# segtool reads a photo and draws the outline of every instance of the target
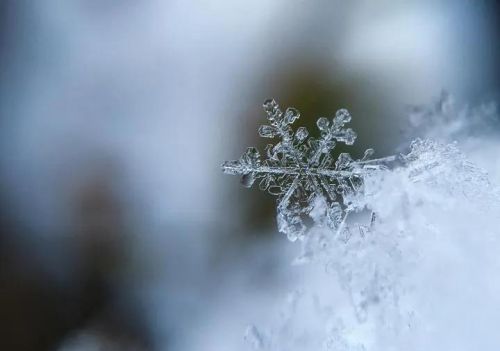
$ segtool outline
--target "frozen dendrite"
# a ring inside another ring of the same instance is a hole
[[[347,216],[353,209],[346,197],[361,190],[364,176],[372,171],[386,168],[385,163],[393,161],[395,157],[389,157],[381,159],[370,159],[374,149],[366,150],[362,159],[355,160],[347,153],[342,153],[335,159],[332,153],[338,142],[351,145],[355,142],[356,134],[351,128],[343,128],[352,118],[346,109],[339,109],[331,120],[321,116],[317,121],[317,126],[320,132],[320,138],[312,138],[305,127],[299,127],[295,132],[291,125],[301,116],[296,108],[288,108],[284,113],[274,100],[267,100],[263,105],[269,124],[260,126],[259,133],[260,137],[280,139],[276,144],[268,144],[263,158],[255,147],[249,147],[239,160],[223,162],[222,168],[225,173],[242,176],[243,186],[250,187],[258,180],[260,189],[278,197],[277,210],[278,229],[293,241],[304,236],[306,229],[304,218],[309,215],[314,219],[334,229],[341,227]],[[324,213],[319,214],[312,211],[320,203]]]

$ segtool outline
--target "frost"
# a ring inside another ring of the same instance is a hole
[[[316,226],[310,229],[302,242],[302,254],[295,260],[296,264],[305,264],[308,271],[302,292],[287,300],[280,318],[269,326],[261,328],[267,332],[261,335],[260,350],[386,351],[391,350],[496,350],[496,347],[478,347],[499,344],[496,327],[500,319],[490,311],[500,308],[499,286],[495,277],[500,264],[497,253],[500,247],[497,215],[500,211],[500,193],[490,182],[485,172],[467,160],[455,144],[447,144],[429,140],[415,140],[407,153],[401,156],[401,165],[371,173],[364,178],[364,192],[356,194],[356,203],[378,214],[373,226],[359,225],[352,221],[339,230]],[[461,315],[471,315],[479,321],[489,317],[488,324],[477,325],[473,319],[460,319]],[[314,211],[320,211],[324,204],[316,203]],[[456,330],[461,330],[463,335],[457,337]]]
[[[270,125],[260,128],[261,135],[281,139],[278,143],[267,148],[270,152],[263,161],[257,150],[252,148],[238,161],[226,162],[223,167],[227,173],[241,174],[246,185],[272,178],[266,189],[277,184],[279,191],[270,191],[278,197],[278,223],[290,226],[289,215],[301,222],[304,215],[311,217],[315,224],[300,236],[302,251],[293,263],[305,271],[301,286],[291,293],[278,317],[262,326],[248,328],[246,340],[254,349],[269,351],[286,350],[290,351],[309,350],[344,351],[497,350],[500,340],[497,327],[500,322],[500,284],[498,280],[500,241],[500,190],[484,170],[469,160],[459,147],[460,142],[450,142],[450,134],[463,142],[469,127],[449,128],[454,122],[480,124],[459,117],[452,103],[442,101],[439,107],[430,107],[421,127],[432,125],[424,134],[438,136],[442,141],[415,138],[407,151],[397,156],[376,160],[354,160],[347,154],[341,154],[333,161],[332,150],[338,142],[353,144],[355,133],[343,127],[351,119],[344,109],[331,121],[320,117],[317,124],[321,135],[317,141],[309,137],[307,130],[298,128],[294,135],[289,125],[299,117],[295,109],[286,119],[274,102],[271,116]],[[435,118],[437,111],[446,112],[448,119],[442,124]],[[483,110],[474,114],[478,121],[485,121],[484,112],[494,110]]]
[[[490,182],[485,172],[467,160],[455,144],[448,144],[427,140],[415,140],[407,153],[401,156],[401,166],[373,173],[365,178],[364,190],[354,201],[378,214],[375,224],[369,227],[350,222],[339,232],[323,227],[313,227],[302,242],[302,253],[294,263],[310,263],[321,278],[305,280],[308,294],[303,294],[297,305],[306,304],[317,295],[323,295],[317,304],[321,307],[310,318],[311,308],[293,309],[291,320],[277,323],[271,327],[274,345],[290,345],[286,350],[320,349],[329,351],[444,350],[497,349],[477,345],[499,345],[495,327],[500,320],[489,311],[500,307],[499,286],[495,281],[496,271],[500,265],[497,256],[500,245],[498,218],[500,211],[500,192]],[[491,328],[477,326],[472,319],[459,319],[461,315],[472,314],[479,319],[489,318]],[[456,341],[455,327],[467,332]],[[296,332],[303,336],[299,340],[292,339]],[[300,343],[305,339],[310,340],[307,348]],[[281,350],[279,346],[264,350]]]
[[[463,139],[469,135],[479,134],[483,137],[492,131],[498,129],[499,122],[497,104],[492,101],[486,102],[473,107],[459,104],[453,95],[443,90],[441,94],[432,105],[413,105],[408,107],[408,123],[405,134],[412,139],[416,136],[443,140],[450,142]]]
[[[333,152],[338,142],[351,145],[356,141],[356,133],[350,128],[344,128],[351,120],[351,116],[347,110],[339,109],[331,120],[321,116],[317,121],[317,126],[320,132],[319,138],[309,137],[309,133],[305,127],[299,127],[295,132],[291,126],[300,116],[299,110],[289,107],[284,113],[274,100],[267,100],[263,105],[269,124],[260,126],[259,135],[264,138],[279,138],[277,144],[268,144],[263,158],[255,147],[249,147],[239,160],[223,162],[222,168],[225,173],[242,176],[242,184],[249,188],[258,180],[260,189],[278,197],[277,212],[278,229],[292,241],[303,237],[307,229],[303,219],[311,214],[318,222],[334,229],[341,228],[347,216],[353,209],[347,198],[362,189],[364,177],[374,171],[384,169],[386,164],[395,160],[393,156],[380,159],[369,159],[374,153],[373,149],[366,150],[362,159],[355,160],[347,153],[341,153],[335,160]],[[320,203],[323,211],[314,210]]]
[[[247,329],[245,333],[245,341],[251,345],[254,350],[259,350],[263,348],[264,346],[263,342],[263,337],[255,326],[252,325],[247,327]]]

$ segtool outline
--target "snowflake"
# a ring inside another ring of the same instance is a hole
[[[386,163],[396,160],[394,156],[378,159],[370,159],[375,150],[367,148],[362,159],[355,160],[347,153],[342,153],[335,159],[332,154],[338,142],[348,145],[353,145],[358,135],[350,128],[343,128],[352,118],[346,109],[339,109],[331,121],[324,117],[317,119],[317,126],[320,132],[320,138],[311,138],[306,127],[300,127],[294,132],[291,125],[300,117],[299,111],[291,106],[283,113],[276,101],[269,99],[263,105],[269,124],[260,126],[259,135],[265,138],[276,138],[281,139],[275,144],[268,144],[265,149],[265,156],[263,160],[257,148],[249,147],[239,160],[223,162],[222,167],[224,174],[242,175],[242,184],[250,188],[258,179],[260,189],[278,197],[277,210],[278,230],[287,235],[290,240],[294,241],[304,236],[306,229],[304,219],[309,216],[319,223],[324,224],[333,229],[340,229],[353,208],[348,196],[361,190],[364,176],[372,171],[384,169]]]

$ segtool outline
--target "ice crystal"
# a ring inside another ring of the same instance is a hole
[[[385,168],[387,163],[396,160],[393,156],[379,159],[370,159],[375,150],[367,148],[362,159],[354,159],[347,153],[340,153],[338,157],[334,158],[333,152],[338,142],[353,146],[357,136],[351,128],[344,128],[351,120],[351,116],[346,109],[339,109],[331,120],[322,116],[317,121],[317,126],[320,132],[320,138],[309,137],[309,131],[303,126],[294,131],[291,125],[301,116],[297,109],[290,107],[283,112],[275,100],[269,99],[263,105],[269,124],[263,125],[258,129],[260,137],[280,139],[276,144],[267,144],[263,158],[255,147],[249,147],[239,160],[223,162],[222,168],[225,173],[242,176],[242,184],[249,188],[258,180],[260,189],[278,197],[277,204],[277,219],[279,232],[285,233],[292,242],[303,237],[306,230],[304,218],[309,215],[318,223],[324,224],[335,230],[342,226],[347,216],[354,209],[347,199],[351,193],[359,192],[362,188],[364,176],[373,171]],[[313,211],[320,203],[322,211]]]

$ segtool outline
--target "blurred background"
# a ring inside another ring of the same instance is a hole
[[[406,106],[431,103],[445,88],[459,99],[472,104],[499,98],[499,23],[497,1],[348,1],[256,0],[252,1],[120,0],[0,0],[0,350],[242,350],[245,325],[266,315],[296,278],[289,262],[297,248],[276,231],[274,199],[266,194],[241,188],[237,177],[224,176],[220,170],[221,161],[238,158],[248,145],[264,146],[257,134],[258,125],[265,120],[260,104],[271,96],[284,106],[294,106],[303,113],[298,123],[313,130],[317,116],[331,116],[338,108],[348,108],[353,116],[352,126],[358,133],[357,147],[350,147],[354,155],[373,145],[380,157],[394,152],[405,140],[402,130],[407,123]]]

